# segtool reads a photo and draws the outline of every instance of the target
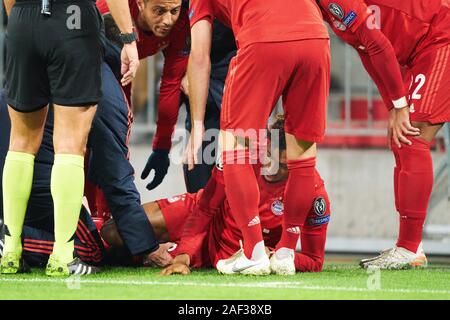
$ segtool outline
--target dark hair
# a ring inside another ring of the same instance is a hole
[[[271,124],[268,130],[267,131],[267,135],[270,140],[271,138],[271,130],[278,130],[279,134],[279,139],[278,143],[280,150],[280,151],[285,150],[286,150],[286,146],[285,127],[285,118],[284,114],[277,114],[275,117],[275,122]]]

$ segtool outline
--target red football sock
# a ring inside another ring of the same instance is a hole
[[[424,140],[410,136],[409,138],[413,144],[411,146],[403,145],[399,150],[396,146],[398,152],[401,164],[401,169],[398,176],[398,203],[400,215],[400,228],[397,246],[402,247],[415,253],[422,239],[423,226],[426,216],[430,197],[432,191],[434,178],[433,173],[433,165],[430,150],[430,144]]]
[[[392,142],[392,149],[395,159],[396,165],[395,163],[394,171],[394,175],[393,179],[394,185],[394,189],[395,205],[397,212],[399,212],[399,208],[398,199],[399,198],[398,191],[398,183],[399,179],[398,179],[401,168],[400,156],[398,152],[399,149],[396,147],[394,147],[395,142]]]
[[[299,238],[301,225],[302,227],[310,211],[316,194],[315,191],[315,171],[316,157],[301,160],[288,161],[289,177],[286,185],[285,194],[285,212],[283,222],[283,229],[282,236],[276,248],[287,248],[295,250]]]
[[[245,254],[248,258],[252,258],[253,250],[256,244],[263,241],[262,233],[259,215],[259,205],[260,195],[259,188],[253,167],[250,163],[250,155],[248,151],[243,152],[244,151],[225,151],[223,154],[223,174],[225,185],[226,198],[230,206],[233,217],[238,227],[241,231],[243,236],[244,250]]]

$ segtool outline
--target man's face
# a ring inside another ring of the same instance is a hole
[[[140,16],[141,20],[149,30],[156,36],[162,38],[168,36],[179,18],[182,0],[137,0],[140,12]]]

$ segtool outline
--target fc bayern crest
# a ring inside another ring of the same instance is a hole
[[[283,215],[284,211],[284,207],[283,202],[279,200],[275,200],[272,204],[271,207],[272,213],[277,216],[279,216]]]
[[[314,212],[319,216],[323,216],[326,212],[327,208],[326,207],[326,203],[324,198],[323,197],[319,197],[315,199],[313,206]]]
[[[336,17],[341,20],[344,18],[345,14],[344,10],[337,4],[335,3],[330,3],[328,7],[328,8],[332,14]]]

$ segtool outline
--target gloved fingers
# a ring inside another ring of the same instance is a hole
[[[147,185],[147,189],[150,190],[152,190],[159,186],[162,182],[165,176],[165,173],[164,175],[158,174],[156,174],[153,180]]]
[[[148,162],[144,168],[141,175],[141,179],[146,179],[149,175],[152,169],[154,169],[154,167]]]

